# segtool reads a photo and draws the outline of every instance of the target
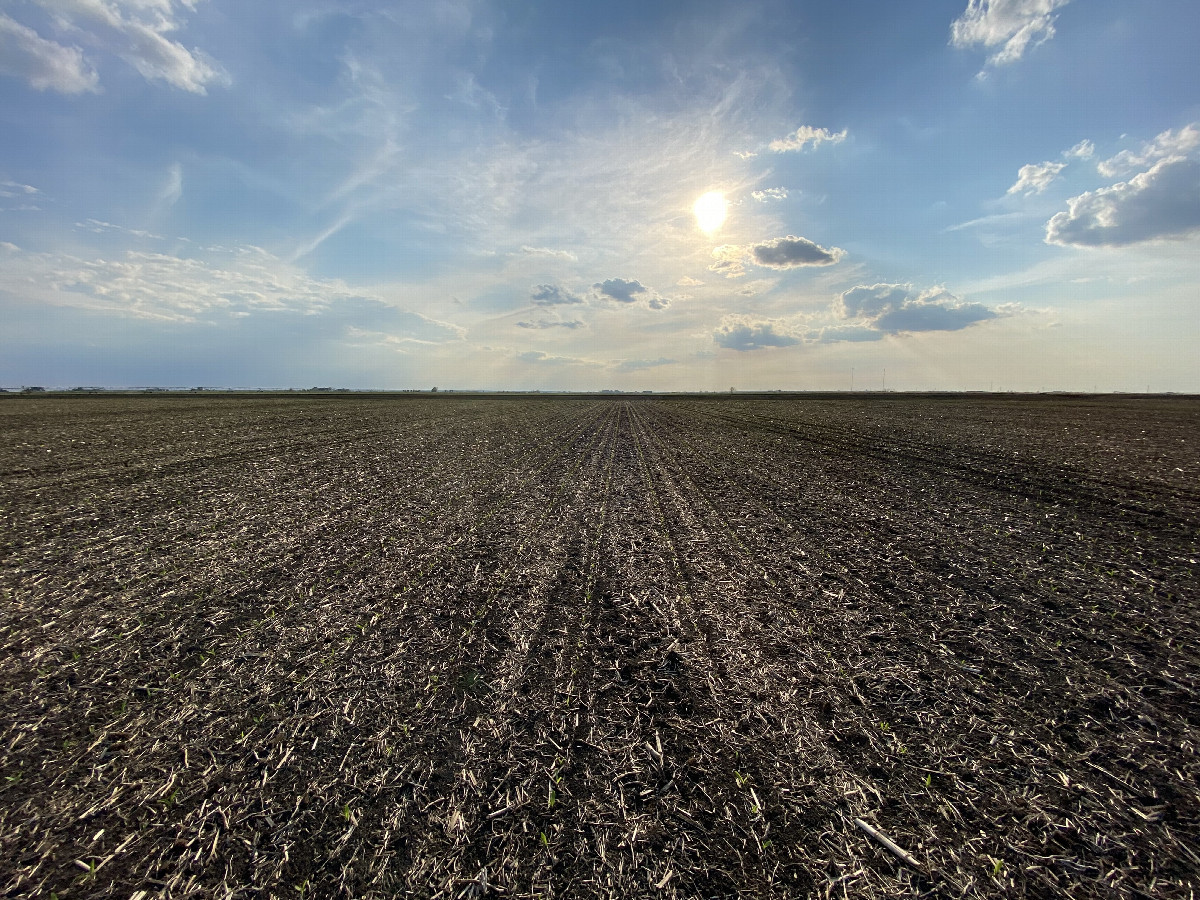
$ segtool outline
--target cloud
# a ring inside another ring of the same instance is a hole
[[[519,321],[516,323],[519,328],[542,330],[556,328],[563,328],[572,330],[585,326],[583,322],[578,320],[562,321],[556,321],[538,320],[536,321]]]
[[[814,266],[825,266],[835,264],[844,257],[845,251],[840,248],[824,248],[805,238],[789,235],[750,245],[720,245],[711,252],[714,261],[708,268],[729,278],[737,278],[746,274],[746,264],[775,269],[787,269]]]
[[[531,299],[534,304],[542,306],[577,304],[585,302],[585,298],[559,285],[541,284],[536,286],[531,294]]]
[[[1040,164],[1027,164],[1020,168],[1017,181],[1008,189],[1007,194],[1021,193],[1030,194],[1040,193],[1046,189],[1050,184],[1066,166],[1066,163],[1048,161]]]
[[[1094,154],[1094,145],[1090,140],[1084,139],[1068,150],[1063,152],[1064,158],[1086,160],[1091,159]]]
[[[1191,123],[1178,130],[1168,130],[1159,134],[1151,141],[1145,143],[1140,151],[1123,151],[1097,165],[1098,173],[1107,178],[1116,177],[1148,166],[1166,157],[1179,156],[1187,156],[1200,147],[1200,128],[1197,123]]]
[[[704,282],[686,275],[685,275],[676,280],[676,285],[685,287],[700,286],[704,284]]]
[[[786,199],[789,191],[785,188],[768,188],[768,189],[752,191],[751,195],[753,199],[759,202],[765,202]]]
[[[56,28],[85,44],[120,57],[148,80],[162,80],[182,90],[203,95],[209,83],[229,84],[229,76],[200,50],[187,48],[167,36],[182,27],[182,11],[191,11],[198,0],[34,0],[47,10]],[[0,16],[0,59],[6,71],[26,78],[35,89],[53,89],[67,94],[98,90],[98,78],[77,46],[68,48],[42,37],[30,28],[5,16]]]
[[[581,365],[592,366],[596,365],[595,361],[576,357],[560,356],[553,356],[538,350],[530,350],[515,354],[516,358],[521,361],[531,363],[554,365]]]
[[[166,181],[160,191],[158,197],[159,201],[168,205],[173,205],[181,198],[183,190],[182,168],[180,163],[174,163],[169,167]]]
[[[988,66],[1002,66],[1019,60],[1030,46],[1040,45],[1055,35],[1053,11],[1066,5],[1069,0],[970,0],[967,8],[951,25],[951,45],[962,48],[981,45],[988,49],[999,47],[987,60]]]
[[[644,293],[648,290],[639,282],[616,278],[592,285],[600,294],[623,303],[629,303],[636,302],[637,298],[635,295]]]
[[[38,189],[32,186],[12,181],[2,181],[0,184],[0,197],[7,198],[29,197],[31,195],[39,193]]]
[[[675,364],[677,360],[671,358],[661,357],[656,359],[634,359],[624,360],[616,364],[615,368],[620,371],[637,371],[669,365]]]
[[[456,325],[431,319],[350,287],[339,281],[313,278],[260,248],[246,246],[202,256],[181,256],[133,250],[111,259],[83,259],[66,254],[17,252],[0,271],[0,293],[7,292],[46,305],[99,311],[141,319],[184,323],[218,324],[239,317],[253,317],[261,321],[289,321],[294,327],[321,328],[335,334],[354,327],[439,343],[460,339],[465,331]]]
[[[669,307],[670,301],[653,290],[643,285],[639,282],[618,278],[614,278],[592,285],[598,294],[602,297],[626,304],[635,303],[644,300],[649,308],[659,310]]]
[[[127,235],[148,240],[165,240],[164,236],[144,230],[133,229],[96,219],[89,219],[84,222],[78,222],[74,224],[75,228],[96,234],[115,233]]]
[[[1083,247],[1122,246],[1160,239],[1183,237],[1200,229],[1200,161],[1182,156],[1172,156],[1158,161],[1149,169],[1124,182],[1079,195],[1068,200],[1068,210],[1056,214],[1047,222],[1046,243]]]
[[[744,261],[746,257],[746,249],[736,245],[722,245],[715,248],[711,251],[714,262],[708,267],[710,271],[718,272],[728,278],[737,278],[745,275]]]
[[[43,38],[32,29],[0,13],[0,73],[22,78],[39,91],[53,90],[66,95],[99,91],[98,75],[85,60],[82,51],[76,47],[68,47]]]
[[[791,326],[781,320],[755,319],[744,316],[725,316],[713,333],[713,338],[717,345],[724,348],[744,352],[773,347],[793,346],[802,342],[802,335]]]
[[[540,247],[522,246],[519,252],[524,255],[531,256],[540,256],[560,259],[573,262],[577,261],[577,257],[573,254],[567,251]]]
[[[883,334],[895,334],[907,332],[946,331],[960,330],[976,323],[998,317],[999,313],[979,303],[967,302],[942,288],[934,288],[915,293],[911,285],[881,283],[869,286],[857,286],[846,291],[835,299],[832,310],[839,318],[863,320],[859,328],[867,328]],[[851,332],[852,336],[839,339],[862,340],[861,332]]]
[[[750,249],[750,256],[756,265],[777,269],[786,269],[807,266],[823,266],[835,264],[844,256],[845,251],[839,248],[826,249],[807,239],[790,235],[753,245]]]
[[[809,145],[815,148],[826,142],[837,144],[842,142],[848,137],[848,131],[844,129],[840,132],[834,133],[824,128],[816,128],[809,126],[801,126],[793,133],[782,139],[772,140],[768,145],[770,150],[777,152],[803,151]]]

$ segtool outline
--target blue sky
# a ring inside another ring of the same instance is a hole
[[[946,0],[942,2],[443,2],[400,4],[354,0],[4,0],[0,19],[0,385],[206,386],[561,389],[866,389],[930,389],[1200,390],[1200,19],[1191,0]],[[701,229],[692,205],[718,191],[728,212],[718,228]]]

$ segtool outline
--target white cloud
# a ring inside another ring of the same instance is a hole
[[[1053,11],[1066,5],[1069,0],[970,0],[967,8],[951,26],[951,44],[962,48],[980,45],[989,49],[999,47],[988,59],[987,64],[991,66],[1006,65],[1019,60],[1030,46],[1040,45],[1055,35]]]
[[[738,278],[745,274],[744,261],[746,257],[746,251],[743,247],[735,245],[722,245],[715,248],[710,252],[714,262],[708,266],[710,271],[718,272],[728,278]]]
[[[1145,143],[1139,151],[1123,151],[1097,164],[1097,170],[1103,177],[1116,177],[1145,167],[1167,157],[1189,155],[1200,146],[1200,128],[1197,123],[1191,123],[1177,130],[1168,130],[1159,134],[1151,141]]]
[[[1040,164],[1028,164],[1021,167],[1018,174],[1018,180],[1008,189],[1007,194],[1022,193],[1026,195],[1043,192],[1065,167],[1066,163],[1048,161]]]
[[[43,38],[32,29],[0,13],[0,73],[22,78],[38,91],[53,90],[66,95],[98,91],[99,81],[97,74],[86,61],[81,50],[76,47],[68,47]]]
[[[2,181],[0,184],[0,197],[8,198],[25,197],[39,193],[37,188],[29,185],[11,181]]]
[[[111,259],[84,259],[66,254],[17,252],[0,271],[0,291],[46,304],[96,310],[143,319],[212,324],[234,317],[268,317],[290,314],[292,321],[304,320],[335,334],[353,328],[440,343],[461,338],[464,330],[385,302],[379,297],[350,288],[340,281],[314,278],[261,249],[247,246],[200,257],[184,257],[154,252],[130,251]]]
[[[1200,160],[1181,156],[1171,156],[1159,160],[1149,169],[1124,182],[1073,197],[1068,202],[1068,209],[1053,216],[1047,224],[1046,243],[1084,247],[1120,246],[1161,239],[1180,238],[1200,230]]]
[[[638,371],[675,364],[677,360],[665,357],[660,357],[652,359],[630,359],[622,360],[614,366],[618,371],[627,372]]]
[[[577,261],[577,257],[573,254],[567,251],[541,247],[533,247],[526,245],[520,248],[520,254],[528,256],[537,256],[555,258],[573,262]]]
[[[557,320],[536,320],[534,321],[518,321],[516,326],[524,329],[539,330],[562,328],[570,330],[574,330],[585,326],[585,323],[579,320],[555,321]]]
[[[117,55],[148,80],[163,80],[177,88],[204,95],[208,83],[229,83],[228,75],[199,49],[189,49],[167,36],[182,27],[184,11],[191,11],[198,0],[33,0],[50,14],[54,28],[86,47]],[[0,17],[0,64],[7,72],[25,77],[35,89],[53,89],[67,94],[98,90],[98,78],[79,47],[67,47],[44,38],[32,29],[6,16]]]
[[[785,188],[770,188],[766,189],[752,191],[751,195],[753,199],[759,202],[766,202],[774,200],[780,200],[788,198],[788,190]]]
[[[160,190],[158,197],[159,201],[168,205],[174,205],[182,195],[183,187],[182,168],[180,163],[174,163],[168,169],[166,182]]]
[[[700,286],[704,284],[704,282],[686,275],[683,275],[676,281],[676,285],[685,287]]]
[[[1084,139],[1063,153],[1064,157],[1070,159],[1079,159],[1084,160],[1091,159],[1094,154],[1094,145],[1090,140]]]
[[[826,142],[836,144],[843,142],[848,137],[848,132],[845,128],[840,132],[834,133],[824,128],[816,128],[807,125],[799,127],[796,131],[784,138],[773,140],[769,143],[769,149],[775,152],[801,151],[810,146],[815,148]]]
[[[127,227],[95,219],[89,219],[84,222],[78,222],[73,225],[77,229],[84,230],[95,234],[116,233],[128,235],[142,239],[155,240],[164,240],[164,236],[144,230],[127,228]]]

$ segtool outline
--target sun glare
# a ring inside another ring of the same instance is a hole
[[[712,234],[718,230],[726,218],[728,204],[723,194],[718,191],[710,191],[699,197],[694,204],[693,210],[699,228],[707,234]]]

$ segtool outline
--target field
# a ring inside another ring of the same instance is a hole
[[[1200,401],[1190,398],[847,395],[663,397],[195,396],[0,398],[0,894],[33,897],[794,897],[1005,896],[1194,898],[1200,874]],[[855,820],[892,839],[910,858],[895,855]]]

